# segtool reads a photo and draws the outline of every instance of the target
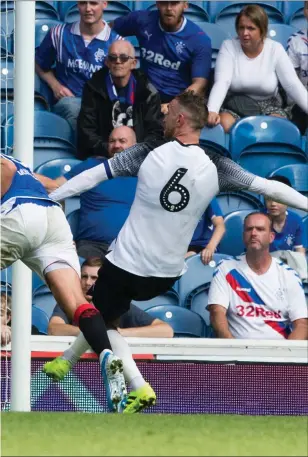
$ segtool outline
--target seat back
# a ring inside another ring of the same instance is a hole
[[[252,212],[249,208],[248,210],[243,210],[235,211],[225,216],[224,220],[225,224],[226,232],[223,238],[220,243],[220,251],[231,256],[236,256],[241,255],[244,251],[245,247],[243,241],[243,226],[244,220],[247,215]]]
[[[223,215],[226,215],[231,212],[244,209],[248,209],[252,211],[257,210],[263,208],[263,203],[258,196],[252,194],[247,192],[241,191],[236,191],[232,192],[222,192],[217,195],[216,198],[221,210]]]
[[[198,26],[208,35],[211,40],[212,52],[212,68],[214,68],[216,62],[217,56],[223,41],[230,38],[229,34],[217,24],[212,24],[208,22],[198,22]]]
[[[176,306],[162,304],[149,308],[147,311],[150,315],[157,319],[161,319],[163,321],[168,323],[173,329],[176,337],[206,337],[206,327],[202,317],[190,310]]]
[[[66,146],[74,150],[74,135],[71,127],[65,119],[55,114],[48,111],[40,111],[34,110],[34,147],[45,147],[49,149],[55,148],[55,149]],[[14,116],[12,116],[7,120],[7,124],[5,127],[5,131],[7,142],[7,147],[12,149],[14,142]]]
[[[199,254],[196,254],[186,259],[187,270],[180,279],[179,284],[179,289],[180,305],[186,307],[190,307],[191,303],[191,299],[194,294],[198,291],[204,290],[211,281],[216,264],[225,256],[221,255],[214,255],[214,261],[208,265],[204,265]]]
[[[134,300],[131,303],[143,310],[146,310],[154,306],[161,305],[161,304],[177,306],[179,305],[179,297],[176,291],[172,289],[163,294],[162,294],[149,300],[142,301],[138,301]]]
[[[302,148],[302,142],[301,135],[297,127],[291,122],[285,119],[278,118],[271,116],[252,116],[240,120],[232,127],[230,134],[230,151],[232,159],[240,164],[249,171],[254,172],[261,176],[266,176],[272,171],[281,166],[293,163],[307,163],[307,158]]]
[[[40,308],[33,304],[32,309],[32,334],[37,333],[46,335],[48,334],[48,330],[49,320],[51,316],[48,316],[44,310]],[[34,326],[34,330],[33,332],[33,328]]]
[[[40,286],[33,292],[32,301],[33,305],[45,312],[49,320],[53,312],[56,302],[49,288],[44,284],[45,285]]]
[[[283,176],[289,179],[293,188],[302,193],[308,196],[308,164],[291,164],[279,168],[270,173],[269,177]]]
[[[282,1],[282,10],[284,14],[286,23],[291,25],[297,29],[297,30],[304,29],[307,27],[307,23],[304,14],[303,2],[301,1],[295,1],[291,0],[293,1]]]
[[[292,34],[294,34],[297,30],[296,28],[290,25],[282,24],[269,24],[268,33],[267,37],[273,40],[277,41],[282,44],[285,49],[287,48],[287,44],[289,39]]]
[[[77,234],[79,223],[80,211],[79,209],[69,213],[67,216],[67,220],[70,226],[72,234],[73,234],[73,238],[74,240]]]
[[[232,36],[236,36],[235,24],[235,20],[237,15],[245,5],[254,4],[257,2],[249,1],[233,1],[231,2],[209,2],[212,3],[216,3],[216,8],[217,8],[215,17],[214,22],[219,25],[227,32]],[[284,23],[284,17],[282,13],[279,8],[279,2],[270,2],[264,1],[266,2],[258,2],[257,4],[264,8],[268,16],[270,23]]]
[[[227,146],[227,139],[226,134],[220,124],[212,128],[206,126],[202,129],[200,137],[200,143],[201,147],[207,148],[208,147],[221,154],[225,156],[229,156],[229,152]]]
[[[35,47],[38,47],[41,43],[50,29],[61,23],[59,20],[42,18],[43,19],[36,19],[35,22]]]
[[[82,162],[78,159],[72,158],[63,159],[56,159],[45,162],[35,169],[35,173],[41,174],[50,178],[55,179],[62,176],[69,171],[75,166]]]
[[[35,10],[35,15],[36,19],[44,19],[59,20],[59,14],[57,8],[57,2],[51,1],[44,1],[38,0],[36,1]]]

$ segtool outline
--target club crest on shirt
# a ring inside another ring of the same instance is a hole
[[[180,54],[182,53],[185,47],[185,44],[181,41],[179,42],[177,42],[175,46],[176,50],[177,53]]]
[[[291,247],[294,243],[294,239],[295,239],[294,235],[290,234],[288,234],[285,239],[286,244]]]
[[[284,292],[283,290],[279,288],[275,293],[275,296],[277,300],[282,301],[284,298]]]
[[[106,55],[104,50],[99,48],[98,48],[96,52],[94,53],[95,61],[98,62],[102,62]]]

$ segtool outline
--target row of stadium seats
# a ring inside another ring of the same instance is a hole
[[[201,21],[197,23],[211,39],[212,47],[212,67],[214,68],[217,57],[217,55],[223,41],[235,35],[235,29],[233,32],[217,24],[209,23],[205,21]],[[269,25],[268,37],[281,43],[286,49],[288,38],[298,30],[296,27],[285,24],[276,24],[274,23]],[[36,19],[35,24],[35,46],[38,47],[44,38],[50,28],[62,23],[59,21],[51,19]],[[7,37],[5,31],[2,27],[1,32],[1,57],[13,56],[14,52],[14,40],[15,34],[13,29],[12,33]],[[140,56],[140,51],[139,44],[136,38],[132,37],[128,37],[134,46],[137,58]]]
[[[173,328],[176,336],[197,337],[212,337],[213,333],[210,323],[208,310],[206,309],[210,284],[217,264],[223,259],[231,257],[225,254],[214,254],[214,262],[209,265],[203,265],[198,254],[187,259],[188,270],[175,284],[173,288],[164,294],[147,301],[142,302],[133,301],[132,303],[156,317],[168,322]],[[41,280],[34,275],[33,286],[38,286],[33,290],[32,304],[32,324],[41,334],[47,334],[48,323],[53,311],[55,305],[55,301],[48,287],[41,282]],[[249,211],[235,212],[233,217],[232,226],[239,234],[242,230],[243,219]],[[1,289],[10,293],[11,287],[6,284],[11,278],[11,268],[1,272]],[[233,245],[234,241],[233,239],[226,242],[228,246]],[[308,229],[308,216],[304,221]],[[305,294],[308,299],[308,291],[306,286]],[[228,222],[227,229],[227,234],[230,227]]]
[[[284,23],[292,25],[297,28],[303,28],[305,25],[305,19],[303,13],[303,2],[299,1],[265,1],[261,2],[247,1],[197,1],[193,2],[189,2],[189,7],[186,11],[186,16],[196,22],[201,22],[205,21],[219,24],[226,30],[233,30],[235,17],[244,4],[255,3],[260,4],[266,11],[269,17],[270,23]],[[73,22],[78,20],[79,12],[75,1],[36,1],[36,18],[60,20],[64,22]],[[103,14],[106,21],[111,21],[120,16],[136,10],[147,9],[151,10],[156,8],[155,2],[151,1],[108,1],[108,7]],[[10,31],[13,29],[13,15],[9,12],[15,8],[14,1],[3,1],[1,4],[1,13],[8,13],[8,19]]]
[[[221,125],[212,128],[204,127],[201,133],[201,146],[209,147],[221,154],[230,157],[249,171],[255,172],[264,177],[282,166],[294,164],[308,164],[308,145],[307,136],[302,137],[297,127],[291,121],[271,116],[252,116],[242,119],[235,124],[229,135],[225,134]],[[43,163],[53,159],[68,158],[75,158],[74,136],[71,128],[67,121],[55,114],[48,111],[34,110],[34,170]],[[9,154],[13,155],[14,137],[14,114],[2,122],[1,149]]]

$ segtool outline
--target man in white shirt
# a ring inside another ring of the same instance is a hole
[[[207,112],[203,98],[188,90],[173,99],[169,106],[169,110],[165,118],[165,134],[166,142],[160,146],[155,142],[136,145],[93,168],[82,173],[68,181],[49,196],[57,201],[92,188],[100,182],[118,176],[139,175],[135,199],[128,217],[118,236],[111,246],[111,251],[107,255],[94,289],[93,303],[100,311],[107,323],[112,322],[127,311],[132,300],[147,300],[166,292],[186,270],[184,258],[198,222],[210,202],[219,191],[227,190],[242,189],[264,194],[301,209],[307,209],[307,198],[282,183],[267,180],[247,172],[229,159],[199,148],[200,133],[207,120]],[[74,320],[81,330],[86,326],[87,309],[81,308],[75,312]],[[89,347],[86,341],[82,342],[82,333],[71,346],[84,344],[84,352]],[[141,409],[146,405],[147,398],[141,402],[137,394],[136,399],[136,410]],[[96,348],[97,352],[111,346],[106,332],[100,337],[105,339],[105,348]]]
[[[263,213],[256,212],[250,214],[245,218],[243,236],[247,254],[234,259],[222,261],[215,271],[209,293],[208,306],[211,322],[217,337],[222,338],[279,339],[291,339],[304,340],[308,339],[308,312],[301,280],[296,272],[278,259],[272,258],[269,252],[269,246],[275,237],[269,216]]]
[[[302,30],[300,30],[294,34],[289,38],[287,48],[287,52],[297,73],[299,78],[305,87],[308,88],[308,35],[307,26]],[[303,135],[308,127],[308,115],[297,105],[295,105],[292,112],[292,120],[299,128]],[[308,22],[308,1],[304,1],[304,14]]]

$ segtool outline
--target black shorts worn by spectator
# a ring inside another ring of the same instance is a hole
[[[101,313],[106,323],[111,323],[129,310],[130,306],[132,300],[139,301],[149,300],[165,292],[173,286],[178,277],[171,278],[151,277],[141,277],[126,271],[116,266],[105,258],[103,267],[98,271],[98,277],[93,290],[93,304]]]

